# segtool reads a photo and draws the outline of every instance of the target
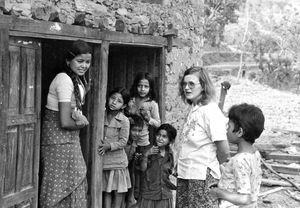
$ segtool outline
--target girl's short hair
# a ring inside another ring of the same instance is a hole
[[[132,86],[130,90],[130,93],[132,97],[137,97],[138,95],[137,87],[139,83],[142,79],[144,79],[148,80],[150,89],[148,95],[148,96],[150,99],[151,100],[155,100],[156,98],[156,94],[154,88],[154,80],[150,73],[146,72],[140,72],[142,73],[138,73],[135,78]]]
[[[214,99],[215,99],[215,95],[216,95],[214,86],[211,80],[207,71],[207,70],[202,67],[198,67],[194,66],[192,67],[187,69],[184,73],[182,78],[181,79],[179,89],[180,95],[182,98],[184,102],[186,102],[191,105],[192,103],[192,101],[186,99],[183,86],[184,77],[188,75],[194,74],[195,75],[198,77],[200,84],[203,90],[197,101],[197,104],[201,103],[199,104],[205,105],[207,104]]]
[[[242,138],[243,138],[248,142],[252,144],[254,143],[256,139],[260,136],[264,129],[264,123],[265,119],[262,110],[256,106],[245,103],[237,105],[233,105],[230,109],[228,113],[228,117],[230,121],[232,121],[234,125],[234,129],[233,132],[237,132],[241,127],[243,130],[243,134]]]
[[[124,89],[126,88],[121,87],[117,87],[115,88],[109,93],[108,98],[109,99],[112,95],[116,93],[120,93],[123,99],[124,103],[124,105],[127,105],[130,99],[130,95],[128,91],[129,90]],[[107,103],[108,105],[108,102]]]
[[[92,54],[92,49],[87,42],[84,41],[79,39],[80,40],[77,40],[72,43],[65,56],[66,60],[70,61],[78,55],[82,54],[86,54],[88,53]]]
[[[164,124],[163,124],[159,127],[158,128],[156,132],[159,132],[161,130],[165,130],[167,133],[170,143],[173,143],[174,142],[177,135],[177,130],[170,124],[166,123]]]

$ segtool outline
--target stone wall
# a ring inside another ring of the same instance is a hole
[[[166,121],[175,125],[179,130],[182,125],[184,117],[187,111],[187,107],[182,101],[178,95],[178,83],[179,77],[185,69],[194,65],[202,65],[201,58],[201,49],[203,45],[202,31],[203,15],[203,0],[137,0],[133,1],[117,0],[96,0],[92,1],[78,0],[5,0],[5,5],[3,9],[3,13],[17,16],[21,18],[27,18],[45,21],[52,21],[89,27],[96,28],[103,30],[126,32],[144,35],[162,36],[170,28],[178,29],[178,38],[188,44],[183,44],[179,47],[173,47],[171,52],[166,53],[166,108]]]

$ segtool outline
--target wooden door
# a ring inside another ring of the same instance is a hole
[[[8,59],[0,72],[2,73],[2,82],[4,87],[3,98],[2,112],[5,112],[5,126],[3,135],[0,142],[4,147],[0,153],[1,163],[0,170],[0,204],[4,208],[36,208],[38,199],[38,181],[39,159],[40,131],[41,71],[41,43],[32,39],[23,39],[10,37],[8,47]]]

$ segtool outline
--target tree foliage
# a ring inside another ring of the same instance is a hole
[[[236,12],[245,1],[246,0],[204,0],[204,15],[205,13],[204,22],[204,37],[210,45],[215,46],[219,46],[221,42],[224,38],[224,29],[227,24],[232,23],[236,23],[238,19],[238,14],[237,16]]]
[[[296,43],[300,42],[300,21],[299,8],[295,7],[292,1],[275,1],[266,0],[264,1],[251,1],[251,9],[250,13],[251,23],[249,27],[248,40],[245,47],[240,49],[252,52],[254,58],[258,63],[260,68],[263,73],[262,81],[267,83],[274,87],[283,88],[290,88],[294,85],[299,85],[299,73],[300,67],[296,64],[300,62],[299,51],[300,45]],[[233,40],[237,43],[239,40]],[[240,25],[242,29],[244,25]]]

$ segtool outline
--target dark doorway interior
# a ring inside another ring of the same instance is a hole
[[[107,88],[108,92],[114,88],[119,86],[124,87],[129,90],[137,73],[142,72],[150,72],[154,78],[155,81],[156,93],[158,96],[159,88],[159,82],[160,60],[160,50],[157,48],[144,47],[122,46],[117,45],[110,47],[108,69],[108,84]]]

